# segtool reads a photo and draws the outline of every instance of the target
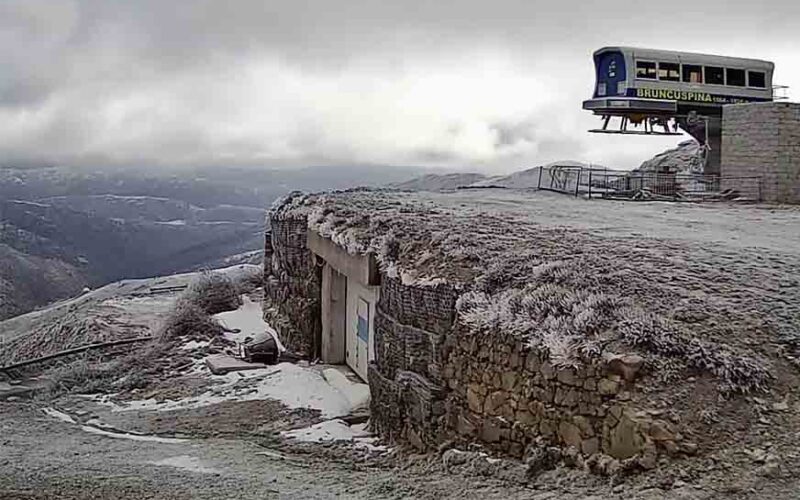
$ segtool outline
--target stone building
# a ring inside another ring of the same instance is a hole
[[[725,178],[756,176],[761,178],[761,197],[764,202],[800,203],[800,104],[784,102],[768,102],[751,104],[731,105],[723,107],[721,174],[725,183]]]
[[[519,212],[519,200],[490,201],[485,209],[475,208],[485,191],[472,200],[456,194],[426,195],[388,191],[357,190],[316,195],[293,194],[272,207],[265,276],[267,303],[265,314],[290,349],[305,356],[348,365],[368,381],[371,391],[371,426],[385,438],[411,444],[421,450],[434,450],[446,443],[478,443],[495,452],[521,458],[549,450],[579,458],[604,473],[627,467],[653,468],[660,457],[696,453],[703,412],[728,403],[718,398],[720,391],[732,394],[762,389],[771,378],[761,352],[744,350],[727,332],[728,325],[743,324],[769,334],[781,325],[766,317],[771,306],[749,286],[752,269],[743,272],[735,261],[712,283],[692,265],[693,252],[705,251],[707,245],[689,248],[657,240],[638,240],[633,251],[627,238],[597,237],[588,231],[541,224]],[[681,299],[671,280],[679,275],[692,301]],[[719,306],[744,300],[748,307]],[[667,248],[672,252],[668,260],[659,254]],[[497,214],[497,206],[511,207]],[[713,396],[703,395],[714,386]]]

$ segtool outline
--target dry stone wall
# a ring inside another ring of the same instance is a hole
[[[311,358],[318,356],[321,334],[321,269],[317,266],[313,255],[306,246],[307,224],[306,215],[278,209],[271,212],[269,223],[271,235],[265,246],[265,302],[269,305],[265,309],[265,320],[273,326],[279,334],[284,345],[293,352]]]
[[[769,202],[800,203],[800,103],[771,102],[725,106],[723,112],[721,173],[723,177],[761,176],[761,195],[763,200]]]
[[[369,381],[372,392],[371,423],[380,434],[392,440],[410,443],[422,450],[432,450],[447,442],[480,443],[498,453],[522,458],[546,449],[556,449],[565,454],[593,461],[602,472],[612,472],[627,464],[648,468],[654,466],[660,453],[674,454],[694,452],[693,445],[683,440],[674,423],[656,419],[633,408],[630,396],[644,360],[636,355],[611,356],[599,363],[578,368],[556,368],[549,362],[547,353],[529,348],[518,338],[500,331],[483,334],[472,333],[459,324],[455,309],[458,291],[449,285],[424,286],[404,285],[398,280],[384,277],[375,325],[376,359],[370,368]]]
[[[552,446],[588,457],[601,454],[620,460],[630,459],[643,466],[653,465],[659,452],[678,453],[692,450],[679,437],[672,423],[655,420],[635,410],[630,403],[636,380],[644,360],[636,355],[612,356],[600,363],[571,368],[559,368],[552,365],[546,352],[530,348],[513,336],[497,332],[492,335],[472,334],[457,327],[452,346],[448,351],[444,372],[451,390],[448,403],[450,423],[462,439],[485,442],[491,449],[521,458],[533,448]]]

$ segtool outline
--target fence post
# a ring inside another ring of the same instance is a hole
[[[541,182],[542,176],[543,166],[540,166],[539,174],[538,178],[537,189],[541,189]]]
[[[576,182],[575,197],[578,197],[579,191],[580,181],[581,177],[582,169],[579,169],[578,172]]]
[[[589,171],[588,182],[588,198],[591,199],[592,197],[592,191],[591,193],[592,185],[592,172],[591,167]]]

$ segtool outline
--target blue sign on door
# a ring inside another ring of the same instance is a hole
[[[366,342],[369,342],[369,304],[363,299],[359,297],[357,308],[357,315],[358,319],[357,328],[357,334],[358,338]]]

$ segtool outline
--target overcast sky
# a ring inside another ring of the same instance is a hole
[[[506,171],[560,159],[574,159],[628,168],[681,140],[677,138],[618,137],[586,133],[600,120],[581,109],[581,101],[589,97],[593,86],[592,52],[603,45],[633,45],[767,59],[776,62],[775,82],[793,86],[794,96],[800,95],[800,1],[787,0],[765,4],[749,1],[596,2],[569,0],[440,0],[186,1],[0,0],[0,163],[41,161],[62,164],[134,164],[305,165],[338,164],[423,165]]]

